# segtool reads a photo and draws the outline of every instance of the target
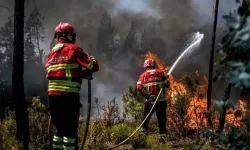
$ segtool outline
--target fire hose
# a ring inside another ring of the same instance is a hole
[[[163,88],[161,88],[159,93],[150,111],[147,115],[143,121],[135,131],[126,139],[120,143],[108,149],[109,150],[113,149],[120,146],[129,140],[142,126],[148,118],[152,112],[156,104],[157,103],[160,96],[162,92]]]
[[[85,149],[84,148],[85,143],[86,141],[88,130],[90,118],[91,108],[91,81],[92,77],[89,73],[88,76],[88,107],[87,116],[87,120],[85,130],[84,136],[82,142],[80,149],[81,150]]]

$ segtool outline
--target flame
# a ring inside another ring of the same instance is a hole
[[[191,96],[185,97],[189,91],[187,86],[182,83],[178,81],[171,75],[169,77],[170,84],[170,88],[166,90],[166,95],[169,105],[168,111],[172,115],[167,118],[169,126],[170,127],[173,125],[177,126],[181,121],[182,125],[188,128],[195,129],[206,127],[207,122],[206,118],[207,108],[207,100],[206,98],[208,86],[208,79],[204,74],[202,77],[197,69],[194,74],[197,80],[202,82],[197,84],[194,88],[194,90]],[[244,100],[239,100],[238,103],[237,108],[227,110],[226,119],[226,123],[235,126],[240,126],[242,125],[241,121],[243,117],[246,113],[247,111],[246,106],[246,102],[242,101]],[[165,65],[159,58],[157,55],[150,52],[149,52],[144,55],[145,58],[151,58],[155,60],[159,69],[163,70],[165,75],[170,68],[171,67]],[[173,107],[177,104],[178,98],[179,96],[185,96],[183,97],[189,102],[184,104],[187,108],[186,107],[186,112],[184,116],[179,115],[177,112],[176,107]],[[217,125],[218,127],[219,120],[219,116],[213,116],[213,121],[216,127]],[[241,110],[242,112],[242,116],[236,118],[234,114],[237,110]]]

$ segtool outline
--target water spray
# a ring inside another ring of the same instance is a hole
[[[194,49],[196,45],[197,47],[199,43],[200,45],[201,40],[204,38],[204,34],[202,34],[198,32],[195,35],[194,42],[186,49],[184,51],[177,59],[172,66],[167,74],[167,78],[170,75],[179,61],[187,52]],[[163,88],[161,88],[159,94],[158,94],[156,99],[150,111],[143,121],[131,135],[126,139],[120,143],[108,149],[109,150],[113,149],[120,146],[126,142],[141,128],[144,123],[148,118],[152,112],[163,90]]]
[[[172,66],[167,74],[168,77],[172,72],[179,61],[187,52],[194,49],[194,47],[198,45],[198,43],[199,45],[201,41],[204,37],[204,34],[202,34],[198,32],[195,34],[194,42],[188,47],[188,48],[183,51],[183,52],[177,59]]]

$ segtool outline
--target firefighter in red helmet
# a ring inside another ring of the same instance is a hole
[[[148,133],[148,127],[150,119],[150,118],[155,110],[157,117],[158,121],[159,133],[159,142],[164,143],[166,143],[164,139],[167,133],[166,124],[165,126],[166,120],[166,109],[165,88],[169,88],[170,85],[163,71],[159,69],[156,69],[156,62],[153,60],[155,59],[147,58],[144,63],[144,67],[146,70],[145,72],[141,74],[137,83],[137,88],[141,95],[146,99],[144,103],[144,119],[148,114],[153,105],[154,102],[159,93],[161,88],[164,88],[161,95],[159,97],[158,101],[155,106],[153,111],[143,125],[143,128],[147,135]]]
[[[81,106],[80,99],[80,89],[82,81],[82,78],[86,78],[88,75],[92,75],[93,72],[97,72],[99,69],[98,63],[94,57],[89,55],[82,50],[79,46],[75,44],[76,34],[74,28],[69,23],[61,22],[55,29],[54,37],[58,42],[50,52],[46,61],[45,67],[47,71],[48,87],[49,106],[52,122],[55,126],[57,130],[56,134],[53,137],[53,150],[73,150],[77,149],[77,133],[79,117],[80,110]]]

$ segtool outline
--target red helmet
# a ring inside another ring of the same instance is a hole
[[[144,68],[146,69],[148,67],[155,67],[156,66],[156,62],[153,60],[155,59],[149,58],[145,60],[144,63]]]
[[[76,35],[76,34],[74,30],[73,26],[68,23],[62,22],[61,21],[57,27],[56,25],[54,36],[54,38],[57,38],[57,34],[60,33],[65,33],[73,36],[74,38]]]

